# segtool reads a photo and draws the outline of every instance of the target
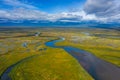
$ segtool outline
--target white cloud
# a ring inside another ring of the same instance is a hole
[[[120,23],[120,1],[114,0],[87,0],[86,4],[85,2],[84,10],[78,11],[73,11],[57,13],[51,14],[41,11],[36,7],[25,2],[22,2],[18,0],[3,0],[4,4],[8,5],[13,6],[13,9],[9,10],[0,10],[0,16],[1,20],[0,21],[4,20],[2,21],[4,22],[8,20],[6,19],[11,20],[15,20],[12,22],[18,23],[23,21],[24,20],[35,20],[34,22],[36,23],[40,21],[41,20],[46,20],[54,22],[56,21],[69,22],[75,22],[88,21],[93,20],[103,22],[108,22],[117,21],[117,19]],[[112,4],[115,3],[117,4]]]
[[[101,19],[105,21],[115,21],[120,20],[120,1],[118,0],[87,0],[86,4],[85,2],[84,11],[88,14],[92,14],[96,15],[99,19]]]
[[[88,20],[97,20],[97,17],[93,14],[87,14],[83,11],[79,11],[77,12],[65,12],[53,14],[51,15],[50,19],[54,21],[58,20],[66,22],[78,22]]]
[[[113,5],[114,0],[87,0],[86,4],[85,2],[84,10],[89,14],[94,14],[99,15],[103,14],[103,12],[105,12],[110,9]],[[102,15],[102,16],[103,16],[104,15]]]
[[[79,12],[76,13],[82,17],[82,20],[96,20],[98,18],[93,14],[87,14],[83,11]]]
[[[18,0],[2,0],[4,4],[9,5],[15,7],[21,7],[31,9],[36,9],[38,8],[34,6],[24,2],[22,2]]]
[[[4,18],[12,20],[18,20],[22,21],[20,20],[36,20],[36,22],[39,22],[39,20],[48,20],[53,22],[57,21],[68,22],[78,22],[86,20],[95,20],[97,19],[95,15],[91,14],[87,14],[83,11],[81,9],[81,11],[65,12],[58,13],[52,14],[47,13],[40,11],[38,10],[40,9],[36,9],[38,8],[32,5],[30,5],[27,3],[22,2],[18,0],[3,0],[4,4],[8,5],[13,6],[13,9],[15,6],[15,9],[7,10],[0,10],[0,15],[3,15],[1,16],[0,17],[0,18]],[[18,21],[16,21],[18,22],[20,22]]]
[[[30,10],[22,8],[17,8],[19,9],[7,10],[0,10],[0,18],[4,18],[14,20],[37,20],[40,19],[38,20],[46,19],[47,15],[46,13],[36,10]]]
[[[34,20],[38,21],[36,23],[40,21],[41,20],[46,20],[54,22],[56,21],[69,22],[78,22],[92,20],[94,20],[101,21],[105,19],[101,19],[92,14],[87,14],[83,11],[75,12],[64,12],[60,13],[50,14],[43,12],[42,12],[38,10],[32,10],[21,8],[16,8],[18,9],[8,10],[0,10],[0,18],[5,19],[3,18],[11,20],[17,20],[17,22],[19,22],[18,20],[20,20],[21,23],[21,20]]]

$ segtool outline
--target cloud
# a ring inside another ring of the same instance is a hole
[[[88,14],[94,14],[96,17],[104,22],[114,22],[115,21],[120,22],[120,1],[118,0],[87,0],[84,6],[84,11]]]
[[[43,12],[36,10],[32,10],[21,8],[16,8],[18,9],[8,10],[0,10],[0,18],[4,18],[12,20],[39,20],[46,19],[47,15],[45,12]]]
[[[78,22],[90,20],[97,20],[96,16],[92,14],[87,14],[82,10],[80,11],[78,11],[74,12],[76,11],[72,12],[64,12],[53,14],[48,14],[49,16],[49,20],[53,21],[57,21],[68,22]]]
[[[101,17],[105,17],[112,16],[120,14],[120,1],[118,0],[87,0],[87,2],[85,4],[84,9],[86,13],[90,14],[94,14]]]
[[[36,22],[39,22],[41,20],[46,20],[54,22],[56,21],[69,22],[77,22],[89,20],[97,20],[96,16],[93,14],[86,14],[86,12],[82,10],[81,11],[77,10],[79,11],[74,10],[76,11],[72,11],[57,13],[51,14],[41,11],[36,7],[25,2],[22,2],[18,0],[3,0],[3,3],[7,5],[9,5],[13,7],[13,9],[5,10],[0,10],[0,18],[5,19],[3,18],[11,20],[17,20],[15,21],[20,22],[18,21],[19,19],[21,23],[22,20],[36,20]]]
[[[3,3],[7,5],[15,7],[19,7],[31,9],[36,9],[38,8],[34,6],[29,4],[30,3],[23,1],[25,2],[22,2],[18,0],[2,0]]]
[[[95,20],[97,19],[94,14],[90,15],[86,14],[84,11],[74,12],[64,12],[52,14],[47,13],[37,10],[31,10],[23,8],[16,8],[18,9],[6,10],[0,10],[0,17],[1,19],[16,20],[20,20],[20,21],[22,20],[36,20],[38,22],[42,20],[47,20],[53,22],[57,21],[68,22],[78,22],[88,20]],[[18,22],[20,22],[18,21],[16,21]]]
[[[44,12],[45,11],[40,11],[38,8],[34,6],[29,4],[29,3],[18,1],[20,0],[3,0],[4,5],[5,4],[13,7],[13,9],[6,10],[4,9],[0,10],[0,22],[7,22],[9,20],[13,21],[14,23],[18,23],[23,21],[26,20],[32,20],[36,23],[38,23],[40,21],[47,21],[45,20],[53,22],[59,21],[64,22],[75,22],[88,21],[95,20],[93,21],[104,22],[110,22],[115,21],[120,22],[120,1],[116,0],[87,0],[87,1],[84,6],[84,9],[82,10],[77,10],[65,12],[57,13],[52,13],[52,14]]]

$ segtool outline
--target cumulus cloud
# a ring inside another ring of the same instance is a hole
[[[85,4],[84,10],[89,14],[94,14],[92,13],[99,15],[100,15],[104,12],[105,12],[113,6],[113,0],[87,0],[87,2]]]
[[[5,19],[3,18],[11,20],[17,20],[14,22],[19,22],[19,21],[21,22],[23,20],[36,20],[36,22],[39,22],[41,20],[48,20],[53,22],[57,21],[68,22],[78,22],[88,20],[97,20],[96,16],[93,14],[86,14],[86,12],[82,10],[80,11],[74,11],[64,12],[51,14],[43,12],[44,11],[41,11],[36,7],[25,2],[22,2],[18,0],[2,0],[4,4],[8,5],[13,6],[13,9],[9,10],[0,10],[0,18]]]
[[[91,15],[85,13],[84,11],[74,12],[64,12],[52,14],[50,14],[37,10],[31,10],[23,8],[16,8],[18,9],[8,10],[0,10],[0,18],[4,19],[5,17],[5,19],[14,20],[35,20],[37,21],[46,20],[54,22],[56,21],[69,22],[78,22],[88,20],[97,20],[96,16],[92,14],[89,14]]]
[[[105,20],[105,17],[107,21],[107,19],[110,20],[114,19],[113,20],[115,19],[118,20],[120,17],[120,1],[118,0],[87,0],[87,1],[84,6],[84,11],[88,14],[94,14],[98,17],[100,18],[104,18]]]
[[[9,20],[11,20],[16,23],[22,22],[24,20],[34,20],[35,23],[39,23],[37,22],[44,20],[42,21],[46,20],[54,22],[56,21],[69,22],[75,22],[88,21],[93,20],[102,22],[115,21],[120,21],[120,1],[116,0],[87,0],[87,1],[84,6],[84,9],[83,10],[63,12],[59,13],[54,13],[52,14],[41,11],[36,7],[25,2],[21,2],[20,0],[2,0],[5,5],[9,5],[13,7],[13,9],[6,10],[4,9],[0,10],[0,22],[7,22],[7,18]]]

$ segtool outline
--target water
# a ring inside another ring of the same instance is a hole
[[[14,67],[19,64],[25,61],[35,57],[35,56],[39,56],[37,55],[32,55],[32,56],[25,58],[10,66],[4,71],[0,77],[0,80],[12,80],[10,76],[9,75],[9,74]]]
[[[21,45],[26,48],[27,48],[27,42],[25,42]]]
[[[112,64],[98,58],[92,54],[83,50],[76,48],[68,46],[57,46],[53,45],[57,42],[59,42],[65,40],[61,38],[62,39],[51,41],[46,43],[46,47],[47,46],[55,48],[61,48],[63,49],[75,58],[76,58],[76,59],[85,70],[96,80],[120,80],[120,68],[119,68]]]

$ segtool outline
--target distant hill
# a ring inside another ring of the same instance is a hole
[[[62,27],[60,26],[65,27],[85,27],[98,28],[102,28],[113,29],[120,30],[120,23],[114,23],[110,22],[108,23],[104,23],[93,21],[88,21],[74,22],[70,22],[56,21],[55,22],[47,21],[44,20],[43,22],[43,20],[41,21],[28,20],[20,21],[11,21],[7,20],[9,21],[0,23],[0,26],[19,26],[30,27],[34,27],[32,26],[37,27],[44,27],[42,26],[51,27]]]

